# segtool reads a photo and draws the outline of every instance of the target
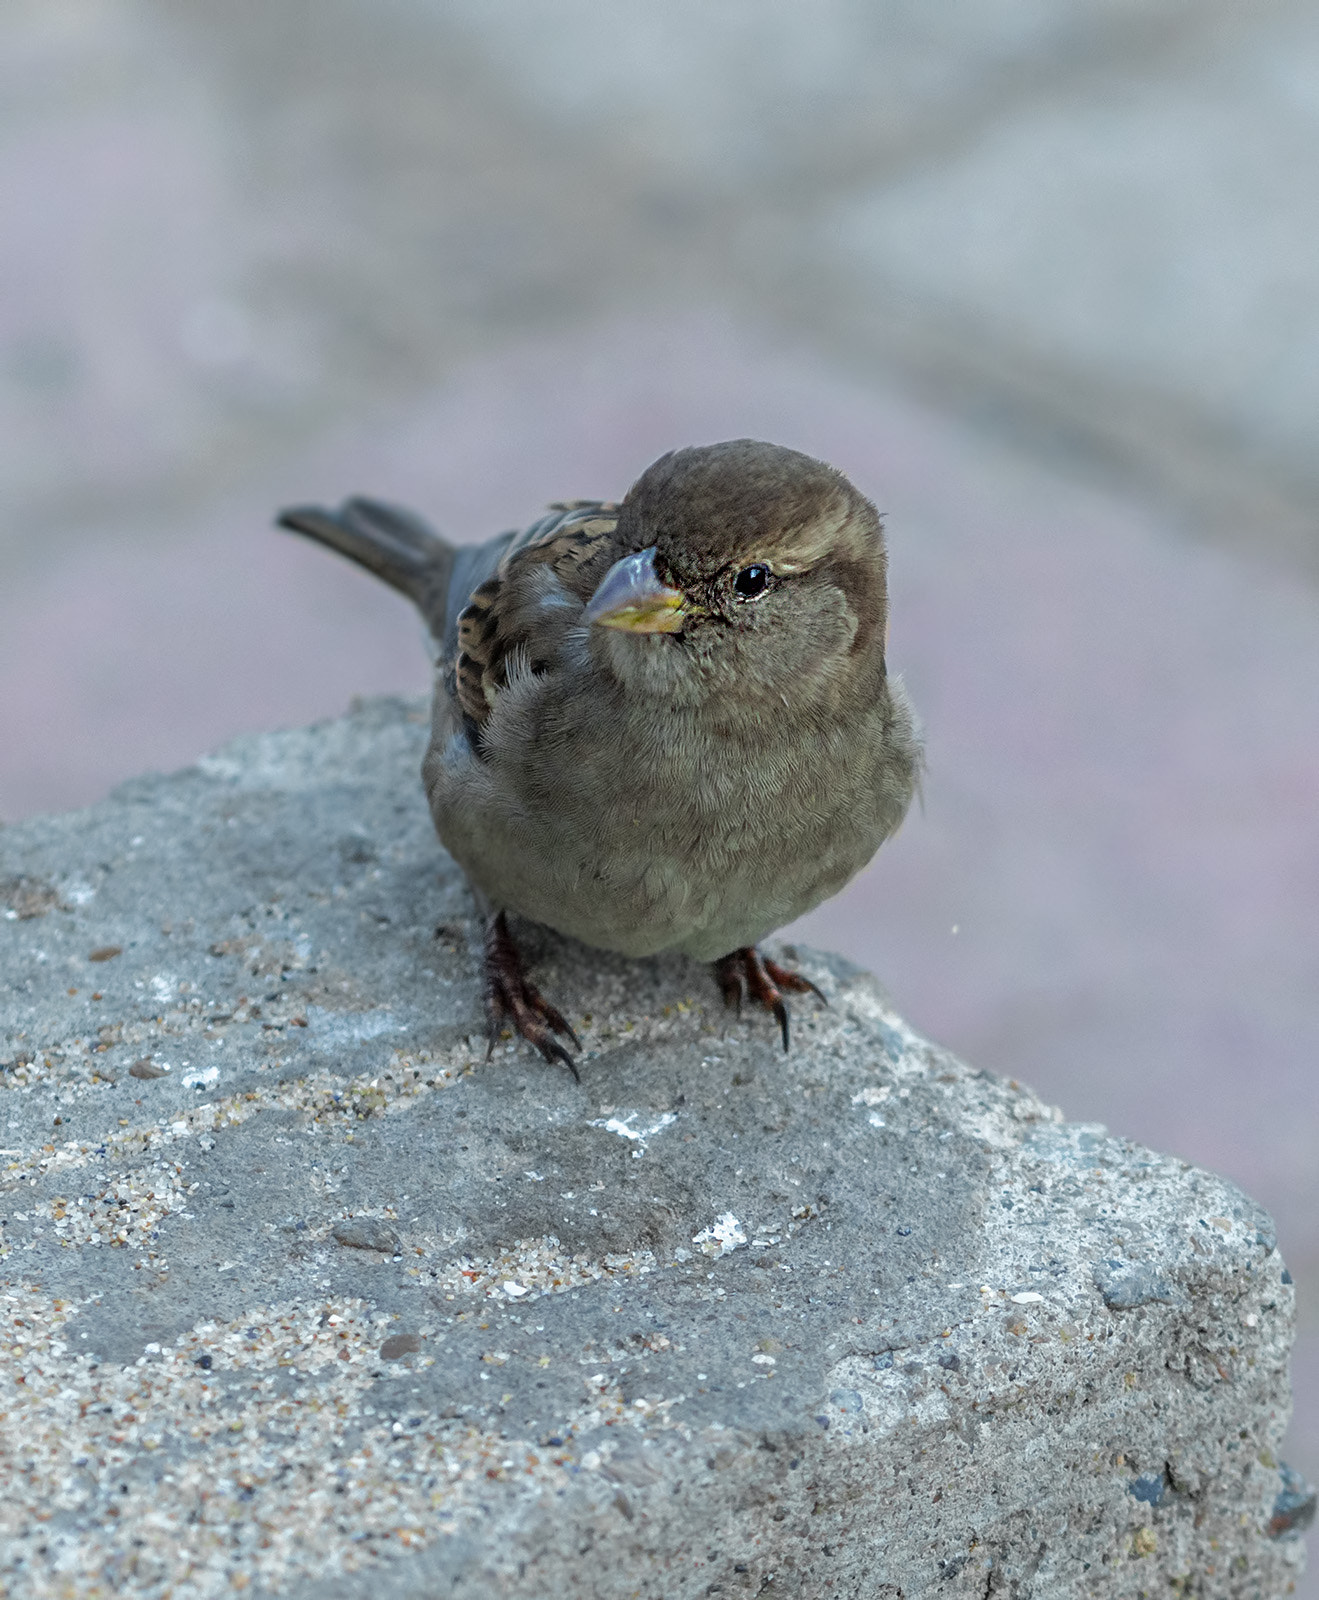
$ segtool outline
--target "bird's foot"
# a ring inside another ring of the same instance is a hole
[[[517,1033],[533,1045],[547,1062],[562,1062],[580,1083],[580,1074],[572,1057],[556,1035],[566,1036],[578,1050],[582,1043],[567,1020],[526,978],[521,955],[508,929],[505,913],[501,911],[490,919],[486,930],[484,950],[485,1004],[488,1028],[488,1060],[506,1019]]]
[[[773,1014],[779,1022],[784,1050],[789,1048],[789,1013],[782,991],[814,994],[821,1003],[827,1005],[827,998],[810,980],[764,956],[755,947],[744,947],[714,962],[714,972],[726,1005],[740,1013],[743,1000],[746,996]]]

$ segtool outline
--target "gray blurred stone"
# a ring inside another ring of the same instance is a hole
[[[1190,426],[1244,463],[1271,464],[1272,481],[1306,483],[1312,507],[1319,488],[1319,163],[1319,17],[1312,7],[1288,6],[1252,18],[1215,18],[1144,66],[1105,71],[1022,102],[937,166],[917,166],[830,206],[823,247],[851,253],[857,292],[875,304],[911,302],[916,318],[970,331],[971,343],[1009,353],[1007,363],[1066,372],[1115,410],[1127,402],[1174,454]]]
[[[802,957],[833,1003],[798,1012],[793,1053],[785,1059],[765,1018],[728,1019],[705,970],[677,960],[628,965],[528,931],[537,973],[585,1037],[581,1086],[510,1042],[485,1061],[467,892],[434,841],[417,786],[423,708],[378,701],[336,724],[241,741],[178,776],[132,782],[96,810],[0,831],[4,877],[49,886],[45,910],[0,921],[5,1157],[7,1444],[17,1461],[0,1508],[7,1593],[115,1592],[348,1596],[738,1593],[1075,1597],[1174,1592],[1262,1599],[1283,1594],[1299,1569],[1307,1490],[1279,1467],[1293,1301],[1267,1216],[1229,1183],[1086,1126],[1071,1126],[1020,1086],[977,1073],[909,1032],[871,979],[833,958]],[[345,1228],[396,1235],[399,1259],[332,1244]],[[143,1084],[126,1069],[145,1052],[169,1073]]]
[[[1275,1502],[1270,1523],[1270,1534],[1274,1537],[1296,1537],[1312,1525],[1316,1511],[1316,1489],[1290,1467],[1283,1465],[1281,1472],[1282,1486]]]
[[[1148,46],[1151,31],[1185,26],[1186,9],[1169,0],[961,0],[933,7],[918,0],[815,0],[808,6],[767,7],[752,0],[726,0],[716,8],[694,0],[671,0],[663,9],[632,0],[601,7],[588,0],[562,0],[551,8],[532,0],[428,0],[431,14],[458,24],[495,73],[549,121],[591,134],[644,163],[678,207],[707,205],[715,195],[744,205],[748,192],[783,200],[804,184],[836,187],[863,170],[910,158],[930,142],[943,144],[1037,85]]]
[[[1173,1302],[1174,1292],[1165,1280],[1149,1265],[1107,1259],[1096,1264],[1092,1275],[1106,1305],[1113,1310],[1129,1310],[1139,1306],[1156,1302]]]
[[[357,1218],[336,1224],[331,1234],[335,1241],[347,1247],[373,1250],[392,1255],[398,1253],[400,1246],[398,1236],[392,1228],[375,1218]]]

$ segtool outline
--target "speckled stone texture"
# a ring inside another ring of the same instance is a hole
[[[242,741],[180,775],[135,781],[95,810],[0,830],[0,1057],[5,1133],[0,1571],[7,1595],[532,1596],[1163,1596],[1280,1597],[1299,1571],[1310,1492],[1274,1455],[1287,1418],[1292,1291],[1266,1214],[1225,1181],[1087,1127],[1069,1125],[1025,1089],[975,1071],[910,1033],[869,976],[801,951],[830,1008],[796,1007],[793,1053],[783,1056],[769,1018],[723,1013],[708,970],[679,960],[625,964],[523,929],[536,974],[583,1034],[582,1085],[510,1042],[485,1061],[471,900],[432,834],[417,780],[426,719],[417,704],[380,700],[331,725]]]

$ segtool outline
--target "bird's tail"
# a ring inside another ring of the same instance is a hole
[[[406,595],[418,607],[437,643],[444,639],[447,605],[456,556],[455,549],[414,514],[402,508],[358,496],[345,501],[336,512],[315,506],[287,508],[276,518],[279,526],[299,533],[346,556]]]

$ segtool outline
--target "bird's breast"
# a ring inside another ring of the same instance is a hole
[[[798,724],[777,716],[731,726],[693,715],[641,713],[603,699],[590,706],[585,723],[574,722],[568,706],[550,704],[491,742],[483,762],[461,754],[427,767],[432,808],[442,840],[490,900],[593,945],[636,957],[671,948],[708,960],[758,940],[832,894],[868,861],[892,825],[877,777],[884,758],[882,726]]]

